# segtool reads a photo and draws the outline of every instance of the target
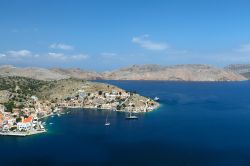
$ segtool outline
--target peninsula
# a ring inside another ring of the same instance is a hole
[[[0,135],[10,135],[23,136],[46,132],[46,130],[39,119],[59,113],[66,108],[79,108],[100,109],[104,109],[116,111],[131,112],[138,113],[151,111],[159,107],[160,104],[149,98],[141,96],[135,92],[130,92],[109,84],[92,82],[79,79],[71,78],[49,81],[45,81],[22,77],[11,76],[0,77]]]

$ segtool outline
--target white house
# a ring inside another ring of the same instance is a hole
[[[9,119],[8,120],[8,124],[12,126],[13,124],[14,126],[14,124],[16,120],[17,119],[11,118]]]
[[[4,125],[2,131],[4,132],[8,132],[10,128],[10,126],[8,125]]]
[[[38,98],[35,96],[31,96],[31,99],[35,100],[33,101],[38,101]]]
[[[33,118],[32,116],[28,116],[30,117],[26,118],[21,122],[17,123],[17,129],[20,131],[24,131],[22,130],[26,131],[30,130],[32,128],[32,124]]]
[[[24,131],[22,130],[26,131],[31,129],[32,124],[30,123],[26,123],[20,122],[18,123],[17,124],[17,129],[20,131]]]

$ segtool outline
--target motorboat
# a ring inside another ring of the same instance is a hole
[[[156,96],[154,99],[155,101],[159,101],[160,99],[160,98]]]

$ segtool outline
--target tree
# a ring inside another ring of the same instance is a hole
[[[102,91],[99,91],[98,94],[101,95],[102,95]]]
[[[4,105],[6,108],[6,112],[12,112],[12,111],[15,106],[14,102],[13,101],[9,101],[9,102],[4,104]]]
[[[20,104],[18,107],[19,109],[23,109],[24,108],[24,104]]]
[[[119,105],[117,105],[116,109],[119,110],[121,110],[121,106]]]
[[[16,121],[17,123],[22,121],[22,118],[18,117],[17,119],[16,117]]]

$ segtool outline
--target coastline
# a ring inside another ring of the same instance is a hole
[[[39,131],[33,130],[35,131],[23,132],[0,132],[0,136],[13,136],[22,137],[34,135],[44,133],[48,131],[44,129],[44,130]]]
[[[0,136],[7,136],[24,137],[34,135],[45,133],[48,131],[45,129],[42,130],[32,130],[25,132],[15,132],[11,131],[7,132],[0,132]],[[121,112],[126,113],[130,111],[124,110],[111,109],[103,108],[86,107],[75,106],[75,107],[70,106],[72,107],[61,107],[63,110],[68,109],[87,109],[104,110],[113,111],[117,112]],[[133,113],[147,113],[152,112],[160,108],[162,104],[158,103],[159,104],[150,111],[148,112],[141,112],[133,111]],[[59,114],[57,113],[51,113],[51,114],[43,116],[43,117],[38,118],[38,120],[40,120]],[[59,111],[62,112],[64,111]]]

